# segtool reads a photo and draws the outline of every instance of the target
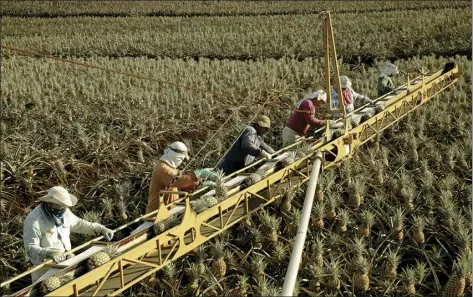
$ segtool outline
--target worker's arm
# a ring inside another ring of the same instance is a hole
[[[40,245],[42,234],[39,225],[38,221],[30,222],[26,221],[24,225],[23,236],[25,249],[28,256],[32,261],[34,263],[42,262],[47,256],[48,249],[40,247]]]
[[[68,209],[65,215],[67,215],[69,220],[71,232],[84,234],[93,235],[94,235],[101,232],[103,226],[101,224],[95,223],[90,222],[83,219],[79,218],[75,215]]]
[[[263,141],[262,137],[260,137],[261,145],[260,147],[267,152],[271,154],[273,154],[275,152],[274,149]]]
[[[170,187],[174,187],[179,189],[186,188],[193,186],[194,186],[197,184],[198,180],[196,176],[192,171],[191,173],[190,173],[183,175],[173,182]]]
[[[257,146],[258,139],[257,141],[258,136],[256,132],[252,130],[248,129],[247,129],[243,132],[242,137],[242,148],[244,152],[250,155],[254,156],[258,156],[261,152],[262,149]]]
[[[388,93],[394,90],[395,89],[394,85],[390,79],[388,77],[384,77],[382,80],[382,84],[385,93]]]
[[[300,107],[300,110],[303,111],[304,118],[307,124],[314,127],[318,127],[322,126],[326,124],[326,121],[324,120],[320,120],[315,118],[314,114],[314,110],[311,110],[310,104],[308,100],[304,102],[303,102]]]
[[[364,95],[360,94],[356,92],[352,89],[350,88],[352,93],[353,103],[353,104],[358,100],[362,100],[363,103],[362,104],[372,103],[373,101],[368,97]]]

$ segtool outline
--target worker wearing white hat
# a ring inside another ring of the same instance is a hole
[[[388,62],[383,72],[379,75],[378,80],[377,91],[378,89],[378,97],[380,97],[388,93],[392,92],[395,88],[391,78],[394,75],[398,75],[399,73],[397,66],[389,62]]]
[[[343,75],[344,76],[340,76],[340,82],[343,95],[343,100],[345,107],[346,113],[349,113],[353,111],[355,102],[360,101],[364,102],[361,104],[374,103],[371,99],[364,95],[359,94],[352,89],[352,82],[348,77]],[[338,95],[334,88],[332,90],[332,100],[331,105],[332,103],[332,108],[338,108]],[[335,115],[341,117],[344,115],[342,114]]]
[[[326,92],[321,90],[308,94],[295,104],[295,109],[286,127],[283,128],[282,132],[283,148],[296,142],[300,139],[305,136],[310,127],[322,127],[326,124],[326,120],[320,120],[315,118],[315,109],[320,107],[326,103],[327,97]],[[334,121],[330,121],[331,126]]]
[[[75,206],[77,202],[77,198],[61,186],[56,186],[49,189],[47,195],[40,198],[41,203],[33,211],[29,213],[25,220],[23,233],[24,241],[24,245],[28,257],[32,264],[37,265],[48,259],[52,259],[55,263],[59,263],[74,255],[65,256],[65,252],[71,250],[70,233],[79,233],[93,235],[100,232],[108,242],[113,238],[113,231],[100,224],[87,221],[79,218],[72,213],[69,208]],[[32,278],[34,282],[49,269],[43,268],[32,272]]]
[[[184,160],[189,160],[188,150],[186,145],[183,142],[175,141],[164,150],[164,154],[160,157],[158,162],[153,169],[149,191],[148,202],[146,210],[146,214],[154,211],[159,208],[159,197],[160,191],[166,190],[173,191],[177,191],[177,189],[189,191],[195,189],[199,183],[200,180],[210,179],[211,180],[216,180],[218,175],[209,168],[199,169],[186,174],[180,175],[177,168],[181,165]],[[166,194],[164,203],[170,208],[174,207],[172,203],[178,196],[174,194]]]

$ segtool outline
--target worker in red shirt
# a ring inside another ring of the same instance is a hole
[[[326,92],[322,90],[318,90],[305,96],[303,99],[296,103],[295,109],[286,127],[282,130],[283,148],[298,141],[300,138],[305,136],[310,127],[322,127],[326,124],[326,120],[320,120],[315,118],[315,109],[320,107],[326,103],[327,97]],[[333,125],[332,120],[329,124]]]

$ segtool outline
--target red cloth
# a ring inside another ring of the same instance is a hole
[[[315,107],[311,100],[308,99],[302,102],[298,108],[298,109],[294,111],[291,117],[287,126],[293,130],[301,135],[305,135],[310,127],[311,126],[319,127],[325,125],[326,121],[324,120],[319,120],[314,117]]]
[[[347,105],[351,104],[353,100],[352,99],[352,94],[350,89],[348,88],[344,88],[346,89],[342,90],[344,102],[345,105]]]

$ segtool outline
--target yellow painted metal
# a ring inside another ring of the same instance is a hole
[[[346,158],[350,157],[357,148],[374,137],[383,130],[389,127],[445,89],[454,85],[458,81],[459,71],[456,64],[451,70],[438,72],[427,77],[423,76],[413,79],[423,81],[415,84],[408,83],[398,94],[387,100],[389,94],[379,98],[385,101],[385,109],[336,139],[310,140],[312,152],[284,168],[275,171],[260,181],[244,189],[238,190],[216,205],[198,214],[193,211],[189,202],[203,192],[199,191],[194,193],[178,192],[179,200],[185,203],[184,213],[180,216],[181,224],[158,235],[150,235],[147,240],[127,250],[107,263],[78,277],[46,296],[114,296],[136,284],[171,262],[187,254],[203,243],[218,235],[280,197],[283,189],[290,187],[297,187],[308,181],[311,169],[311,160],[317,151],[322,151],[324,155],[323,169],[326,169],[337,165]],[[168,217],[169,213],[163,199],[160,199],[160,208],[153,213],[134,220],[135,223],[157,213],[157,221]],[[13,296],[25,296],[29,291],[23,290]],[[258,163],[256,162],[245,169],[247,171],[257,167]],[[95,244],[97,239],[88,243]],[[23,274],[31,273],[31,269]],[[358,112],[361,108],[353,112]]]

